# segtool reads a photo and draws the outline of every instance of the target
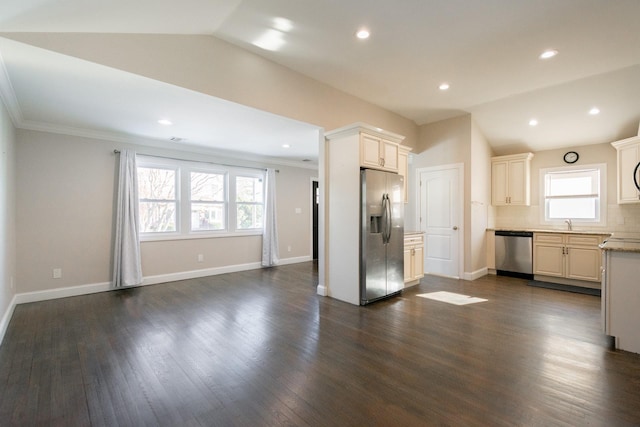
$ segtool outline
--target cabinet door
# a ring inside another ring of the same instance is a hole
[[[393,172],[398,172],[398,144],[391,142],[392,141],[381,140],[381,153],[380,157],[383,159],[383,165],[384,169]]]
[[[412,264],[412,251],[411,247],[406,247],[405,245],[404,254],[404,280],[405,282],[410,281],[413,279]]]
[[[403,185],[403,191],[404,203],[408,203],[408,152],[404,150],[400,149],[398,153],[398,174],[404,176]]]
[[[424,260],[424,250],[423,246],[416,246],[414,251],[413,258],[413,263],[414,261],[413,268],[414,278],[417,279],[424,277],[424,266],[423,268]]]
[[[380,146],[381,140],[367,135],[361,135],[360,148],[360,163],[362,167],[368,167],[378,169],[382,169],[380,158]]]
[[[564,277],[564,269],[565,257],[563,253],[564,251],[564,246],[534,244],[534,274],[559,277]]]
[[[599,249],[595,248],[589,248],[567,247],[567,278],[599,282],[601,273],[601,254]]]
[[[492,185],[492,205],[497,206],[502,206],[507,204],[507,190],[508,170],[507,172],[508,162],[504,161],[492,162],[492,175],[491,179]]]
[[[528,172],[527,162],[524,160],[513,160],[508,162],[507,196],[509,197],[508,203],[511,205],[529,205],[528,188],[529,185],[528,180]]]
[[[618,151],[618,203],[640,203],[640,193],[634,183],[633,174],[634,170],[640,159],[640,143],[617,149]]]
[[[486,231],[486,258],[487,268],[490,269],[495,270],[495,231]]]

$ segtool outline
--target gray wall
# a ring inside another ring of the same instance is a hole
[[[86,138],[33,131],[21,130],[17,132],[17,236],[17,280],[19,293],[49,290],[64,287],[104,283],[111,281],[111,257],[115,176],[117,168],[117,158],[113,153],[113,148],[124,148],[122,144]],[[206,269],[255,263],[261,260],[261,236],[248,236],[145,242],[141,244],[143,273],[145,277],[168,275]],[[277,176],[277,201],[281,259],[311,257],[310,229],[311,178],[317,176],[317,170],[276,165],[280,172]],[[261,167],[272,166],[220,158],[216,156],[151,148],[147,146],[126,145],[144,154],[168,155],[180,158]],[[63,268],[62,279],[52,279],[53,268]],[[205,255],[202,263],[197,262],[197,254]],[[301,213],[296,213],[294,208],[301,208]]]

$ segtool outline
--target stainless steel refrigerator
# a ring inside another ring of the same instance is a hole
[[[364,305],[401,291],[404,287],[404,258],[403,254],[404,238],[404,220],[403,177],[398,174],[364,168],[361,172],[361,195],[360,290],[360,304]]]

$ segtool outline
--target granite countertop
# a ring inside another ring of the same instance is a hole
[[[576,230],[554,229],[545,229],[523,228],[488,228],[487,231],[525,231],[537,233],[550,233],[573,234],[592,235],[609,236],[613,233],[610,232],[599,231],[589,230]]]
[[[640,253],[640,239],[635,239],[631,238],[627,239],[621,238],[610,238],[603,243],[598,246],[603,250],[608,251],[631,252]]]
[[[405,230],[404,233],[406,235],[417,235],[424,234],[424,232],[420,231]]]

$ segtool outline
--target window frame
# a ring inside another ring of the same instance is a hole
[[[174,170],[175,176],[174,182],[175,188],[174,187],[175,199],[170,201],[169,199],[149,199],[138,197],[138,208],[140,208],[141,203],[150,202],[150,203],[157,202],[155,203],[168,202],[175,203],[176,207],[175,214],[175,222],[176,230],[168,231],[144,232],[140,231],[140,236],[145,235],[162,236],[166,237],[175,235],[179,232],[181,221],[181,216],[180,201],[181,197],[180,188],[181,175],[179,166],[156,162],[146,162],[142,163],[137,159],[137,168],[152,169]],[[136,176],[138,172],[136,169]]]
[[[229,174],[227,170],[216,168],[205,168],[195,167],[188,170],[189,181],[188,185],[189,189],[189,200],[187,201],[189,209],[189,218],[186,225],[190,233],[196,233],[198,234],[215,232],[217,233],[227,231],[229,227],[229,219],[228,215],[229,209],[229,196],[230,192],[229,187]],[[192,173],[199,173],[217,175],[223,175],[224,199],[222,202],[194,201],[192,195],[191,177]],[[222,229],[214,230],[195,230],[192,228],[191,217],[192,210],[191,208],[194,203],[213,204],[211,205],[222,204],[224,213],[225,221],[224,227]]]
[[[235,186],[236,176],[260,177],[266,183],[266,173],[264,169],[256,168],[236,167],[196,161],[170,159],[166,158],[142,155],[138,155],[136,165],[140,168],[150,168],[173,169],[177,170],[177,186],[176,190],[177,204],[177,230],[173,232],[152,232],[140,233],[140,241],[184,240],[191,239],[262,235],[264,227],[248,229],[237,229],[236,224],[236,190]],[[224,175],[225,183],[225,191],[224,212],[226,221],[225,228],[220,230],[191,230],[191,172],[220,174]],[[266,197],[266,187],[263,187],[263,207]]]
[[[244,231],[261,230],[263,227],[254,228],[238,229],[238,209],[239,205],[262,206],[262,219],[264,225],[265,210],[264,210],[266,198],[266,173],[259,174],[248,172],[243,172],[235,175],[234,180],[234,186],[236,187],[234,193],[234,209],[235,221],[234,223],[237,231]],[[238,178],[249,178],[258,179],[262,181],[262,202],[242,202],[238,201],[237,182]]]
[[[577,225],[593,227],[607,226],[607,166],[604,162],[598,164],[594,164],[567,166],[547,168],[541,168],[539,174],[540,223],[544,225],[557,226],[566,226],[566,220],[570,219],[573,226]],[[597,170],[599,173],[599,190],[596,205],[596,219],[573,218],[551,219],[548,218],[546,187],[546,176],[550,173],[568,173],[589,170]]]

